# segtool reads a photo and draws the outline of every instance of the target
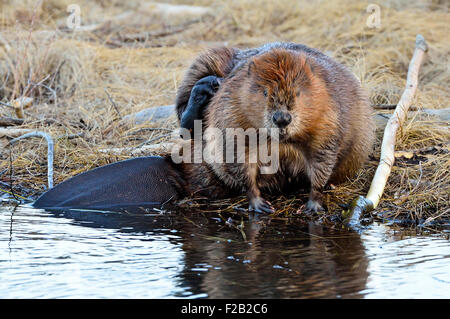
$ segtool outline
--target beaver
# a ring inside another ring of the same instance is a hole
[[[141,158],[112,164],[77,176],[62,183],[42,196],[35,203],[35,207],[111,208],[118,207],[125,201],[130,205],[142,205],[143,197],[145,203],[163,204],[170,200],[196,195],[205,196],[211,199],[228,197],[247,192],[249,199],[249,208],[259,212],[273,212],[273,206],[262,197],[262,192],[276,193],[287,190],[296,189],[306,181],[311,189],[306,211],[316,212],[322,209],[322,191],[327,183],[337,183],[352,177],[365,160],[370,151],[374,136],[374,125],[368,100],[358,80],[347,68],[319,51],[300,44],[284,43],[271,43],[255,49],[244,50],[226,47],[209,50],[199,56],[189,68],[178,90],[176,98],[176,111],[181,127],[192,129],[194,120],[202,120],[205,128],[217,128],[223,132],[228,128],[254,129],[267,128],[277,128],[280,133],[278,140],[279,169],[274,173],[262,175],[260,159],[255,163],[244,162],[220,163],[174,163],[170,156]],[[92,180],[97,182],[95,191],[86,190],[80,194],[79,189]],[[203,147],[207,150],[217,146],[218,140],[205,139]],[[254,151],[246,144],[245,160]],[[144,172],[139,167],[144,164],[149,166]],[[148,192],[144,197],[138,195],[144,190]],[[110,180],[109,176],[118,176],[115,180]],[[269,138],[267,143],[275,143]],[[114,195],[110,190],[113,185]]]
[[[209,163],[209,172],[202,168],[204,174],[212,171],[226,186],[239,192],[246,191],[250,202],[249,208],[258,212],[274,212],[273,206],[261,196],[261,191],[279,191],[308,179],[311,191],[305,210],[313,213],[322,210],[322,190],[329,183],[338,183],[353,176],[366,159],[371,149],[374,137],[374,125],[371,115],[371,108],[366,95],[359,82],[349,69],[319,51],[300,44],[284,43],[271,43],[255,49],[241,50],[227,47],[210,50],[200,55],[189,68],[177,93],[176,102],[177,115],[180,120],[191,108],[188,103],[200,80],[207,77],[210,84],[215,75],[222,82],[213,96],[200,105],[206,127],[220,128],[224,133],[227,128],[276,128],[280,129],[279,153],[280,169],[274,174],[260,174],[261,163]],[[189,165],[187,174],[197,180],[196,174],[188,171],[201,168]],[[206,143],[205,148],[214,148],[214,141]],[[247,148],[246,159],[251,151]]]

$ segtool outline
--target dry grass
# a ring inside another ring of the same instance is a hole
[[[94,31],[69,32],[66,27],[67,5],[74,1],[58,0],[35,1],[11,0],[2,2],[0,10],[0,101],[7,103],[21,95],[35,98],[34,106],[27,110],[25,122],[21,127],[43,130],[57,137],[55,164],[55,183],[97,166],[131,157],[128,153],[115,155],[99,152],[101,148],[133,146],[164,132],[135,132],[144,126],[131,128],[117,124],[121,117],[148,107],[173,103],[177,87],[185,70],[196,55],[205,48],[224,44],[241,47],[251,47],[274,41],[289,41],[302,43],[320,49],[350,67],[368,90],[372,104],[396,104],[402,92],[416,34],[423,34],[431,49],[420,72],[419,88],[414,105],[420,108],[440,109],[448,107],[450,75],[449,68],[450,35],[448,31],[449,14],[447,1],[424,1],[388,0],[381,4],[381,29],[370,29],[366,24],[368,2],[351,0],[307,1],[171,1],[167,2],[207,6],[212,9],[205,15],[169,16],[154,12],[154,6],[144,1],[77,1],[81,9],[82,25],[97,25]],[[377,212],[381,216],[416,220],[448,220],[450,216],[449,193],[450,169],[448,124],[418,112],[412,112],[398,139],[397,150],[415,151],[413,159],[398,159]],[[45,144],[38,140],[28,140],[19,143],[12,149],[13,183],[24,196],[42,192],[46,179]],[[381,135],[380,131],[373,157],[356,178],[327,192],[326,202],[331,212],[339,211],[337,203],[345,203],[359,194],[365,194],[377,164]],[[302,196],[274,199],[280,215],[294,213],[303,202]],[[0,181],[9,183],[10,157],[5,138],[0,140]],[[0,104],[0,116],[14,116],[13,110]],[[70,139],[64,137],[83,132],[82,138]],[[176,124],[172,119],[165,127],[174,128]],[[118,107],[114,107],[105,90]],[[228,201],[219,205],[233,205]]]

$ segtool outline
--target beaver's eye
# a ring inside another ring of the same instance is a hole
[[[268,94],[267,89],[264,89],[263,93],[266,98]]]

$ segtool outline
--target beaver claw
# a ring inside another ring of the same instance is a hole
[[[270,202],[267,201],[261,197],[257,197],[250,200],[249,209],[250,211],[254,211],[260,213],[274,213],[275,211]]]
[[[325,211],[325,210],[319,202],[314,200],[309,199],[304,210],[305,213],[310,213],[308,214],[315,213],[316,213],[320,211]]]

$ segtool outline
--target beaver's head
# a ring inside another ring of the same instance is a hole
[[[259,103],[264,103],[264,121],[263,126],[266,128],[279,128],[282,139],[299,133],[302,128],[305,107],[307,108],[311,95],[313,74],[310,64],[303,54],[284,49],[275,49],[255,57],[249,62],[248,69],[248,74],[252,80],[250,87],[250,97],[252,101],[259,101]]]

